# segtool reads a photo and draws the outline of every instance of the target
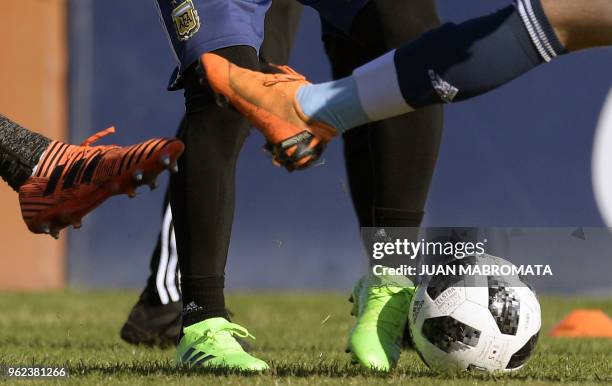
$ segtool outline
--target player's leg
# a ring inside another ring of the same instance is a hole
[[[169,206],[169,197],[167,193],[164,205],[164,214],[162,220],[162,227],[152,254],[150,264],[150,274],[145,287],[121,331],[122,338],[128,342],[134,344],[156,345],[163,347],[178,343],[178,338],[181,326],[182,302],[180,295],[178,280],[180,274],[176,260],[176,247],[173,223]],[[296,34],[302,6],[293,0],[275,0],[266,15],[265,26],[265,37],[260,52],[260,58],[265,63],[284,63],[288,61],[291,45]],[[237,339],[244,348],[248,347],[248,341]]]
[[[567,0],[541,0],[544,12],[552,25],[562,44],[570,51],[576,51],[592,47],[612,45],[612,6],[609,0],[589,0],[578,2]]]
[[[249,335],[243,328],[228,321],[224,298],[224,272],[234,207],[234,179],[235,165],[241,146],[249,131],[249,124],[241,115],[232,110],[219,107],[222,103],[207,85],[201,85],[202,75],[191,67],[182,72],[181,82],[185,87],[187,113],[182,137],[187,143],[185,157],[181,159],[182,171],[171,182],[171,197],[180,263],[184,310],[183,315],[183,336],[178,348],[177,362],[206,366],[222,366],[255,372],[267,368],[265,363],[247,354],[239,347],[235,337]],[[257,50],[261,42],[263,26],[263,12],[269,3],[258,1],[234,1],[236,7],[226,7],[227,1],[210,1],[200,3],[202,13],[215,22],[203,25],[188,39],[181,41],[178,28],[173,28],[173,14],[183,12],[183,8],[170,10],[165,2],[160,4],[163,18],[167,26],[176,50],[183,62],[183,68],[189,67],[198,55],[211,51],[247,68],[258,68]],[[201,339],[212,334],[218,339]],[[215,71],[209,68],[208,74]]]
[[[169,197],[169,186],[164,197],[161,220],[161,228],[152,253],[149,268],[149,275],[146,285],[129,315],[121,330],[120,335],[124,341],[136,345],[157,346],[161,348],[177,345],[182,324],[182,303],[180,289],[180,274],[176,241]],[[180,138],[184,117],[175,135]]]
[[[356,128],[357,136],[351,136],[352,131],[345,134],[345,150],[349,178],[357,181],[351,189],[361,196],[364,188],[372,193],[372,202],[361,204],[360,227],[369,227],[362,232],[367,251],[371,251],[372,236],[381,231],[392,240],[401,239],[416,240],[424,209],[426,197],[436,161],[442,126],[440,106],[415,112],[411,117],[401,116],[366,125],[369,129]],[[411,277],[409,281],[399,277],[385,276],[374,277],[370,269],[353,289],[352,298],[354,304],[353,313],[357,318],[349,339],[349,349],[356,360],[364,367],[374,367],[380,370],[389,370],[396,364],[400,353],[400,342],[404,341],[405,324],[408,308],[401,306],[410,302],[416,281]],[[395,257],[387,256],[383,262],[385,266],[395,267],[407,263],[402,256]],[[367,145],[368,152],[357,151],[364,141]],[[386,304],[398,303],[397,307],[385,308]],[[366,171],[365,166],[370,166],[371,174]],[[375,323],[381,320],[390,322],[383,324]],[[370,186],[364,187],[367,182]]]
[[[320,154],[325,144],[336,134],[369,122],[391,117],[430,105],[462,100],[483,94],[502,85],[565,52],[567,48],[575,50],[612,43],[609,31],[611,23],[612,3],[605,0],[588,0],[580,2],[581,11],[573,0],[517,0],[515,5],[511,5],[495,13],[458,24],[447,23],[355,70],[354,75],[335,81],[312,86],[295,72],[279,77],[251,73],[232,67],[217,57],[206,57],[203,61],[216,62],[217,67],[227,66],[227,71],[218,73],[212,82],[216,91],[227,96],[233,104],[251,120],[274,146],[278,162],[286,166],[290,170],[311,165]],[[235,82],[228,82],[230,75]]]
[[[344,152],[351,196],[361,227],[386,228],[387,235],[391,236],[389,227],[417,228],[422,220],[426,197],[437,157],[442,127],[442,109],[437,106],[413,113],[361,126],[344,134]],[[399,2],[384,0],[373,0],[359,12],[348,36],[330,31],[325,40],[335,79],[350,75],[355,68],[429,29],[439,24],[434,1],[426,0]],[[388,277],[383,281],[379,281],[367,274],[355,287],[352,296],[354,303],[353,313],[358,317],[349,337],[349,349],[355,359],[365,367],[387,370],[394,366],[398,358],[405,325],[407,307],[402,306],[410,301],[412,284],[401,279]],[[411,237],[403,233],[394,236]]]
[[[259,371],[268,367],[264,362],[245,353],[234,337],[243,334],[243,328],[228,321],[224,296],[224,273],[234,209],[234,168],[242,145],[249,132],[249,124],[243,117],[229,109],[219,107],[215,96],[208,87],[201,85],[201,75],[193,70],[198,57],[203,53],[213,51],[227,59],[247,68],[257,69],[257,51],[263,38],[263,19],[269,3],[246,0],[208,0],[197,2],[180,2],[158,1],[157,5],[180,65],[171,88],[185,88],[186,115],[181,130],[186,147],[184,155],[179,162],[179,173],[170,181],[171,203],[181,274],[181,285],[183,300],[182,336],[177,348],[176,363],[203,366],[222,366],[249,371]]]
[[[114,131],[114,129],[108,129],[91,137],[80,146],[71,145],[58,141],[54,141],[24,128],[0,114],[0,175],[14,190],[18,192],[23,218],[30,230],[35,233],[47,233],[57,238],[60,230],[68,226],[80,227],[82,217],[94,209],[112,195],[127,193],[133,195],[137,186],[153,181],[164,169],[173,168],[183,149],[183,144],[177,139],[154,139],[131,147],[108,146],[89,146],[96,140]]]
[[[184,318],[185,327],[196,321],[214,317],[227,317],[223,292],[226,260],[234,208],[234,175],[236,162],[243,142],[249,131],[250,125],[238,112],[219,106],[211,89],[199,83],[199,73],[194,71],[185,79],[186,87],[185,91],[187,112],[182,135],[188,145],[182,161],[187,165],[172,181],[172,204],[178,244],[184,302],[187,311]],[[244,46],[223,48],[215,52],[227,56],[232,63],[241,63],[246,67],[257,68],[259,64],[253,48]],[[282,59],[288,58],[288,51],[283,53],[266,45],[261,52]],[[189,310],[192,302],[197,306],[195,310]],[[293,36],[287,30],[285,36]],[[296,20],[300,14],[295,14]]]
[[[243,352],[239,357],[227,357],[239,348],[235,339],[235,331],[225,329],[233,326],[228,320],[224,295],[225,267],[233,219],[235,187],[235,166],[243,143],[249,133],[250,125],[241,115],[230,109],[219,107],[213,93],[207,87],[199,84],[199,74],[186,72],[184,76],[186,103],[187,109],[181,136],[186,145],[184,156],[179,161],[179,173],[171,179],[171,202],[179,259],[183,304],[183,335],[177,353],[177,363],[186,363],[208,365],[225,365],[246,370],[260,370],[267,367],[263,362]],[[231,60],[250,67],[257,67],[257,56],[251,47],[247,56],[241,56],[241,49],[224,52]],[[208,332],[225,338],[199,343],[201,336]],[[198,363],[203,352],[209,353],[219,359]]]
[[[279,64],[288,62],[292,47],[299,28],[299,23],[303,10],[303,6],[295,0],[273,0],[272,4],[266,15],[265,22],[265,36],[259,53],[261,66],[270,63],[275,63]]]
[[[0,175],[9,185],[13,190],[18,191],[23,184],[31,177],[39,162],[43,154],[52,142],[52,140],[32,131],[26,129],[4,116],[0,115]]]
[[[573,51],[612,43],[612,3],[604,0],[587,0],[578,4],[570,0],[518,0],[514,4],[492,14],[457,24],[448,23],[357,69],[353,75],[333,84],[303,87],[297,95],[306,115],[320,118],[342,131],[350,128],[359,123],[388,117],[430,105],[463,100],[480,95],[505,84],[528,71],[565,53],[569,49]],[[317,101],[323,100],[328,88],[335,91],[324,107],[316,107]]]
[[[155,346],[162,348],[177,345],[182,323],[182,304],[180,290],[178,259],[174,230],[168,192],[166,192],[163,209],[162,227],[152,254],[150,264],[150,273],[145,287],[131,311],[120,333],[122,339],[129,343],[138,345]]]

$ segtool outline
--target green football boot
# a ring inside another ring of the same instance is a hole
[[[350,333],[347,351],[351,353],[354,361],[366,368],[378,371],[390,371],[397,364],[401,351],[402,343],[409,312],[409,307],[415,288],[411,280],[403,276],[378,276],[371,273],[361,278],[355,286],[350,300],[353,304],[351,314],[357,317],[354,325]]]
[[[183,329],[184,334],[179,343],[175,360],[176,365],[200,366],[207,368],[223,368],[249,372],[259,372],[269,369],[267,363],[248,354],[237,341],[236,337],[244,338],[249,337],[255,339],[245,328],[220,317],[207,319]]]

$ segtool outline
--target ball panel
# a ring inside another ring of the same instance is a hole
[[[477,286],[473,287],[465,287],[466,296],[466,300],[476,304],[486,309],[489,303],[489,294],[487,288],[482,286]]]
[[[487,306],[480,305],[467,300],[461,306],[454,310],[451,316],[456,319],[465,324],[476,328],[483,332],[491,336],[496,336],[500,335],[498,327]],[[487,288],[481,288],[482,291],[487,292]]]
[[[529,339],[525,344],[525,345],[512,355],[506,368],[507,369],[517,369],[524,365],[533,353],[535,350],[539,336],[539,331]]]
[[[460,286],[456,287],[451,287],[444,291],[438,298],[434,300],[430,306],[431,308],[436,310],[436,314],[431,316],[437,316],[450,315],[466,301],[465,287]]]
[[[502,335],[498,333],[492,334],[482,333],[477,354],[471,363],[482,368],[484,368],[490,371],[504,370],[512,353],[513,353],[512,342],[513,337],[508,335]]]
[[[443,293],[451,287],[463,287],[471,285],[473,283],[465,283],[465,279],[469,279],[464,275],[457,274],[455,275],[434,275],[429,277],[427,283],[427,292],[431,299],[435,300]],[[476,264],[476,256],[469,256],[463,259],[457,259],[444,264],[446,266],[468,266]],[[455,272],[460,272],[457,268]]]
[[[423,322],[422,332],[425,338],[431,343],[446,353],[450,353],[454,351],[465,350],[466,346],[477,347],[481,331],[475,328],[469,326],[457,320],[450,316],[441,316],[443,317],[429,318]]]
[[[518,288],[514,288],[519,297],[521,305],[521,316],[515,342],[514,351],[518,350],[521,347],[534,335],[540,331],[541,325],[541,312],[539,304],[535,295],[528,287],[520,287]]]
[[[507,283],[503,278],[499,277],[489,276],[488,278],[489,286],[488,290],[489,296],[488,308],[502,334],[516,335],[518,329],[520,317],[521,305],[518,293],[511,287],[507,287]]]

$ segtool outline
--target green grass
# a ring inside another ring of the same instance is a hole
[[[612,300],[565,299],[545,297],[541,300],[543,311],[543,334],[537,352],[527,366],[519,372],[501,376],[478,373],[467,373],[452,375],[437,375],[426,368],[414,352],[405,352],[397,369],[390,375],[371,374],[351,365],[344,351],[347,333],[350,327],[349,306],[342,294],[237,294],[230,296],[229,305],[236,315],[235,321],[244,325],[257,337],[255,354],[271,364],[272,370],[264,375],[250,376],[220,372],[186,371],[173,368],[171,362],[173,350],[162,351],[129,346],[119,339],[118,332],[135,298],[135,293],[100,292],[82,293],[67,292],[35,294],[0,294],[0,364],[67,365],[72,373],[70,379],[54,381],[63,384],[124,384],[128,385],[173,384],[259,384],[263,385],[278,384],[356,384],[373,385],[380,384],[457,385],[498,383],[512,385],[544,385],[556,383],[583,384],[612,384],[612,340],[582,339],[554,339],[545,335],[551,326],[573,308],[600,308],[612,315]],[[37,383],[33,381],[22,381],[18,384]]]

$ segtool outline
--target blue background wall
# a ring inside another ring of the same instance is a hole
[[[612,83],[612,53],[609,48],[562,58],[485,97],[448,107],[441,155],[431,191],[425,223],[429,225],[549,226],[603,226],[593,198],[590,167],[593,135],[603,103]],[[325,154],[325,165],[293,175],[272,167],[260,149],[264,139],[255,131],[246,143],[238,168],[238,201],[228,269],[229,288],[347,288],[363,269],[365,261],[358,237],[358,230],[347,191],[340,141],[333,143]],[[182,113],[182,93],[164,91],[174,60],[151,0],[71,1],[71,139],[81,142],[87,135],[114,124],[119,132],[108,142],[128,144],[153,136],[173,134]],[[85,227],[69,237],[69,281],[76,287],[141,286],[147,274],[148,260],[158,231],[163,188],[151,193],[146,190],[135,200],[115,198],[85,220]],[[315,12],[306,8],[290,64],[316,82],[330,79],[330,70],[319,39],[319,21]],[[503,6],[509,1],[439,0],[441,19],[459,21]],[[610,263],[610,256],[601,256],[606,265]]]

